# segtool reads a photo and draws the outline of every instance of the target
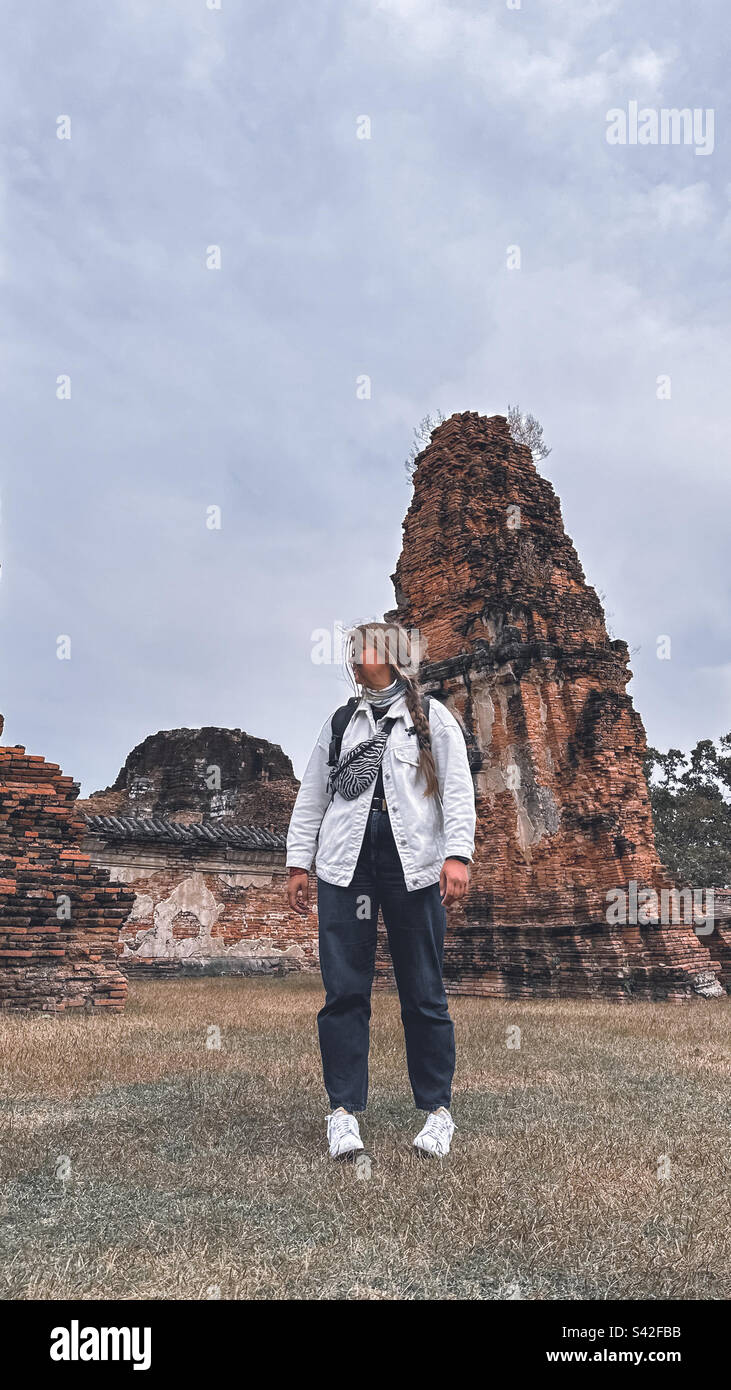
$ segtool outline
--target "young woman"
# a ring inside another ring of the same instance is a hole
[[[308,874],[317,847],[316,861],[320,964],[327,998],[317,1017],[325,1087],[332,1107],[326,1121],[329,1151],[332,1158],[353,1157],[363,1146],[355,1113],[365,1110],[367,1100],[370,1004],[375,961],[378,910],[382,910],[401,1006],[410,1081],[416,1107],[427,1112],[427,1121],[413,1142],[419,1154],[447,1155],[455,1128],[450,1111],[456,1044],[441,973],[447,906],[463,897],[468,887],[468,865],[474,853],[475,801],[464,736],[456,719],[437,698],[430,699],[426,716],[416,682],[409,634],[396,624],[366,623],[351,630],[346,643],[346,665],[359,696],[337,752],[330,716],[323,724],[297,796],[287,836],[288,900],[293,911],[308,914]]]

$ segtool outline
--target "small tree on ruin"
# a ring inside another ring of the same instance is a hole
[[[518,404],[508,406],[507,418],[511,436],[517,443],[527,446],[531,451],[533,461],[536,465],[550,454],[551,450],[543,440],[543,428],[537,419],[530,413],[523,414]]]
[[[447,417],[438,409],[433,415],[427,413],[413,430],[413,443],[405,464],[405,468],[408,476],[412,480],[416,467],[416,461],[420,453],[427,448],[431,441],[432,433]]]

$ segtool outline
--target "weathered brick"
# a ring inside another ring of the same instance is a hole
[[[199,729],[180,729],[161,731],[146,738],[128,756],[113,785],[78,803],[78,809],[90,815],[139,816],[163,817],[185,825],[214,817],[218,822],[260,826],[275,830],[286,830],[298,787],[290,760],[280,746],[240,730],[207,726]],[[211,772],[218,768],[219,778]]]
[[[108,870],[115,881],[129,883],[136,895],[134,910],[121,927],[120,968],[128,974],[166,977],[181,974],[275,972],[317,969],[317,922],[313,913],[306,920],[289,911],[286,902],[287,875],[283,832],[271,832],[264,847],[238,845],[223,825],[220,840],[212,844],[201,837],[193,844],[181,845],[154,833],[144,833],[144,823],[127,817],[120,832],[108,816],[90,816],[84,845],[94,862]],[[171,833],[191,834],[190,828],[174,824]]]
[[[102,999],[115,1010],[124,1007],[127,981],[117,965],[118,924],[130,910],[135,897],[126,887],[110,884],[107,873],[95,867],[80,846],[85,822],[72,812],[78,788],[71,778],[62,776],[57,765],[47,763],[39,756],[28,757],[22,747],[0,747],[0,926],[0,1008],[61,1011],[91,1007]],[[58,896],[67,895],[71,903],[69,920],[56,917]],[[104,883],[110,896],[95,902],[96,891]],[[78,961],[85,962],[83,977],[78,975]]]

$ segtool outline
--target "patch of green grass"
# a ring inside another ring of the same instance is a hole
[[[318,980],[238,978],[134,983],[125,1015],[101,1018],[0,1015],[0,1293],[4,1298],[487,1299],[727,1299],[731,1291],[728,1031],[731,1000],[699,1001],[691,1006],[451,999],[459,1052],[453,1108],[458,1128],[451,1156],[442,1163],[419,1161],[410,1144],[423,1119],[410,1100],[397,998],[384,992],[374,994],[371,1099],[361,1129],[373,1163],[370,1181],[327,1159],[322,1085],[315,1016],[323,996]],[[508,1028],[521,1028],[521,1048],[507,1047]],[[207,1047],[211,1026],[220,1030],[221,1049]]]

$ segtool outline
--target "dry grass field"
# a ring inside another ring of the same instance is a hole
[[[125,1015],[115,1018],[0,1016],[1,1298],[480,1300],[727,1299],[731,1294],[729,1100],[731,999],[680,1006],[554,1002],[517,1003],[452,998],[458,1053],[455,1150],[445,1162],[419,1161],[410,1142],[422,1122],[408,1090],[397,999],[374,995],[371,1100],[362,1128],[372,1163],[370,1180],[356,1166],[330,1163],[324,1144],[325,1112],[314,1017],[322,996],[318,979],[236,979],[135,983]],[[521,1048],[507,1047],[507,1028],[521,1028]],[[211,1027],[220,1029],[220,1050],[206,1045]]]

